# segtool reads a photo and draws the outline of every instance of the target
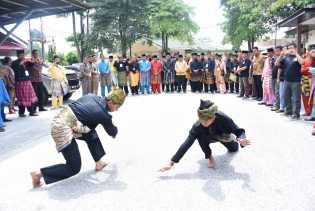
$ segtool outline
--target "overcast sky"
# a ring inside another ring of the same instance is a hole
[[[193,17],[194,21],[199,25],[200,31],[196,34],[196,38],[205,38],[210,39],[216,46],[222,42],[223,34],[219,25],[224,20],[220,6],[220,0],[183,0],[188,4],[194,8],[195,15]],[[54,37],[57,47],[57,52],[67,52],[75,49],[71,49],[69,45],[65,40],[65,37],[72,35],[72,24],[71,17],[67,18],[58,18],[55,16],[43,17],[44,26],[43,29],[46,36],[49,40]],[[28,27],[28,23],[26,20],[14,33],[19,36],[25,40],[29,40]],[[32,19],[31,22],[31,28],[40,29],[40,23],[39,19]]]

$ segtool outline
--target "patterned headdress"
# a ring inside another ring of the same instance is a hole
[[[204,121],[206,121],[214,117],[218,110],[218,106],[217,106],[212,102],[209,100],[203,101],[205,100],[200,100],[200,105],[198,109],[198,114],[199,120]]]
[[[115,105],[116,104],[120,106],[124,103],[126,97],[125,93],[122,89],[118,88],[114,88],[109,94],[107,98],[107,99],[112,101]]]

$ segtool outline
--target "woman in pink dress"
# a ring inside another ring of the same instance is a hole
[[[268,106],[272,106],[274,102],[275,98],[274,94],[272,90],[272,70],[273,54],[273,50],[272,48],[267,50],[268,52],[268,56],[264,64],[263,73],[262,78],[263,76],[263,102],[260,104],[264,104]]]

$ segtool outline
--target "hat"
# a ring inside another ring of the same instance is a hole
[[[198,114],[199,120],[204,121],[206,121],[214,117],[218,110],[218,108],[214,103],[209,100],[200,100],[200,105],[198,109]]]
[[[274,52],[274,49],[272,48],[268,48],[267,50],[268,54],[270,52]]]
[[[126,97],[125,93],[122,89],[118,88],[114,88],[109,94],[107,98],[107,99],[120,106],[124,103]]]
[[[241,51],[241,53],[248,54],[250,52],[248,51],[245,50]]]
[[[21,54],[24,54],[24,50],[17,50],[16,52],[17,56]]]

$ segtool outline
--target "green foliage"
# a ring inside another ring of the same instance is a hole
[[[47,58],[48,62],[52,62],[53,60],[54,55],[56,55],[56,47],[54,46],[49,46],[48,53],[46,57],[46,60]]]
[[[99,49],[106,48],[113,50],[119,48],[122,54],[126,54],[128,47],[138,39],[151,33],[150,31],[148,19],[151,9],[151,2],[154,0],[109,0],[105,1],[95,0],[90,0],[90,2],[96,5],[95,13],[91,15],[94,22],[93,21],[92,31],[90,39],[91,44]]]
[[[70,65],[75,64],[73,63],[77,63],[79,62],[79,58],[77,54],[78,53],[73,52],[69,52],[65,57],[66,62]]]
[[[190,18],[193,13],[193,8],[186,4],[181,0],[159,0],[154,2],[154,7],[152,7],[152,12],[150,16],[150,22],[151,30],[152,34],[162,38],[162,44],[166,45],[164,51],[167,50],[167,46],[168,38],[171,37],[178,39],[178,40],[192,42],[193,40],[193,34],[197,32],[199,29],[198,25]]]
[[[60,65],[64,65],[63,66],[67,65],[67,62],[64,54],[62,53],[57,53],[58,57],[59,55],[60,61]]]
[[[234,49],[238,49],[241,45],[243,41],[249,41],[249,49],[253,46],[254,41],[262,37],[265,33],[271,32],[277,22],[282,19],[287,17],[291,15],[298,10],[306,6],[311,3],[314,3],[314,0],[268,0],[264,1],[252,0],[220,0],[223,7],[224,13],[226,20],[222,25],[223,31],[225,32],[225,36],[223,42],[228,42],[232,43]]]

